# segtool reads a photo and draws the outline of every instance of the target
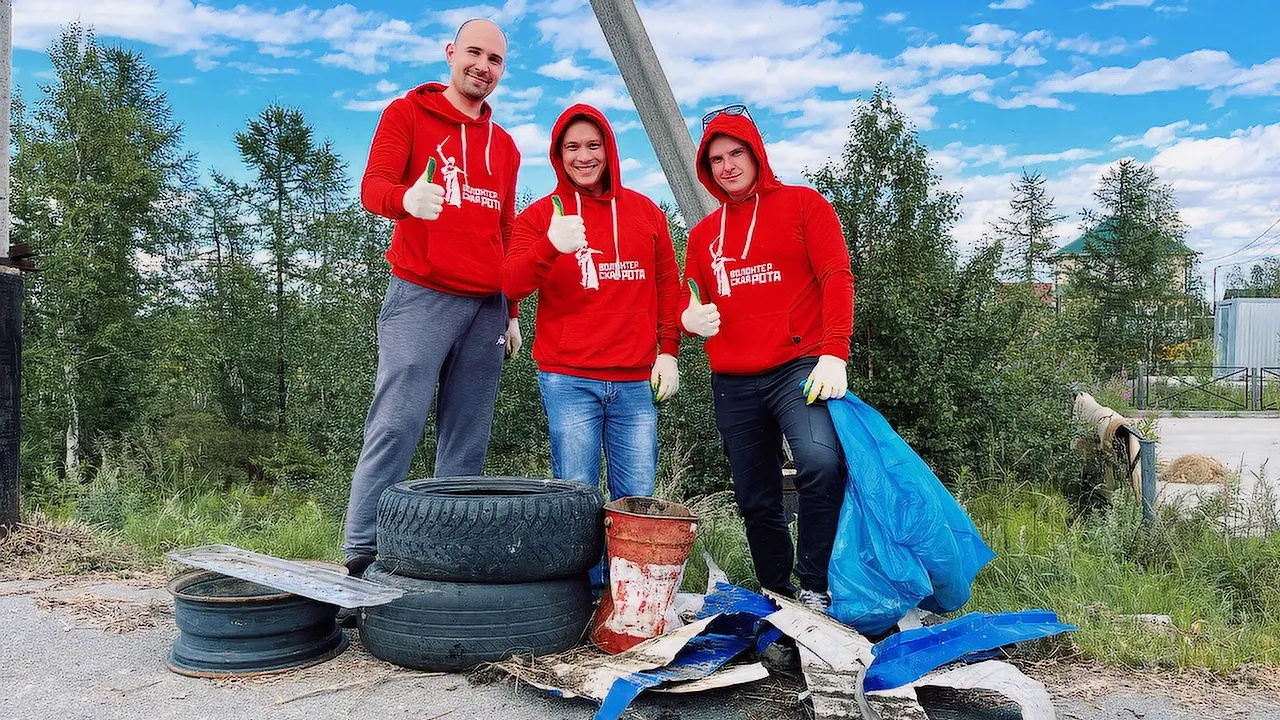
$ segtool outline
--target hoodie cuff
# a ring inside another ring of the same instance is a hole
[[[535,255],[540,265],[547,266],[551,265],[559,258],[562,253],[556,248],[547,235],[544,232],[539,239],[535,241],[534,248]]]
[[[403,205],[403,199],[408,189],[408,186],[400,185],[392,188],[387,196],[387,203],[388,203],[396,218],[404,218],[409,215]]]
[[[516,319],[520,317],[519,306],[519,302],[508,296],[506,299],[509,319]]]
[[[837,340],[824,343],[820,348],[820,354],[833,356],[838,358],[847,363],[849,354],[849,342],[846,340],[842,342]]]
[[[679,339],[661,339],[659,342],[659,354],[668,354],[678,358],[679,346]]]

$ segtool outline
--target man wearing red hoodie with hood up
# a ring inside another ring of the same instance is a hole
[[[846,472],[842,451],[828,410],[814,401],[844,396],[847,389],[846,367],[853,317],[853,277],[840,223],[831,204],[812,188],[782,184],[772,172],[760,133],[741,104],[707,114],[696,160],[699,180],[723,205],[691,229],[684,276],[694,289],[684,304],[680,322],[688,333],[706,337],[717,426],[723,438],[757,576],[761,586],[793,597],[792,567],[800,581],[799,600],[813,609],[824,609],[829,603],[827,572],[842,502]],[[783,508],[782,437],[793,451],[798,499],[798,552],[795,558]]]
[[[553,126],[550,159],[558,180],[554,193],[531,204],[518,216],[503,274],[503,288],[512,299],[539,292],[533,353],[539,367],[539,384],[549,425],[554,476],[595,484],[599,482],[602,446],[607,462],[607,482],[611,498],[653,495],[657,460],[657,412],[654,404],[677,392],[679,271],[665,213],[646,196],[622,186],[618,151],[613,131],[601,111],[580,103],[565,110]],[[597,586],[602,578],[598,570],[592,576]]]
[[[504,350],[512,355],[521,343],[515,308],[501,293],[500,268],[514,220],[519,153],[511,137],[493,122],[486,98],[496,87],[505,69],[506,38],[491,20],[469,20],[444,51],[450,70],[450,84],[428,83],[393,101],[384,111],[375,133],[360,191],[365,209],[396,221],[387,256],[393,275],[378,318],[379,361],[373,400],[366,419],[364,445],[353,478],[346,523],[344,550],[351,575],[360,575],[377,554],[375,519],[379,497],[388,486],[405,478],[435,399],[437,415],[436,476],[480,475],[487,450]]]

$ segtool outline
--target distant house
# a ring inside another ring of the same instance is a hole
[[[1079,267],[1079,258],[1086,253],[1086,240],[1091,237],[1105,242],[1114,241],[1115,236],[1111,218],[1101,222],[1091,233],[1087,232],[1048,256],[1047,262],[1054,266],[1054,284],[1059,293],[1066,285],[1070,284],[1071,275]],[[1199,254],[1180,241],[1171,241],[1169,245],[1169,253],[1177,270],[1174,280],[1173,291],[1180,293],[1185,292],[1190,285],[1191,274],[1194,258]]]

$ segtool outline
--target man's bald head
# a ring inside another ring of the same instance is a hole
[[[506,43],[506,35],[496,23],[490,19],[477,17],[469,19],[460,25],[455,35],[454,44],[457,45],[462,37],[463,31],[473,24],[481,23],[489,26],[501,34],[504,44]]]
[[[454,42],[446,46],[446,59],[450,67],[450,86],[465,98],[475,102],[482,101],[495,89],[505,70],[507,49],[506,36],[496,23],[488,19],[474,18],[463,23],[457,31]]]

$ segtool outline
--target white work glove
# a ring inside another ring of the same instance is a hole
[[[655,403],[664,401],[675,395],[679,387],[679,376],[677,358],[671,354],[661,353],[657,357],[651,371],[650,384],[654,394]]]
[[[573,253],[587,245],[584,221],[581,216],[565,216],[563,206],[558,196],[552,196],[554,211],[546,236],[559,252],[566,254]]]
[[[428,221],[435,220],[441,214],[444,203],[444,188],[430,181],[434,174],[435,166],[434,159],[432,159],[423,175],[405,192],[402,202],[405,211],[414,217]]]
[[[518,318],[510,318],[508,324],[507,329],[504,335],[505,345],[505,359],[512,359],[518,352],[522,344],[522,337]]]
[[[828,355],[821,355],[802,388],[807,397],[807,404],[812,404],[816,399],[825,400],[844,397],[848,389],[848,382],[846,368],[846,362],[837,357]]]
[[[721,319],[717,306],[713,303],[705,305],[701,303],[697,287],[693,280],[688,281],[691,292],[689,305],[682,314],[680,319],[683,326],[687,332],[704,337],[710,337],[718,333]]]

